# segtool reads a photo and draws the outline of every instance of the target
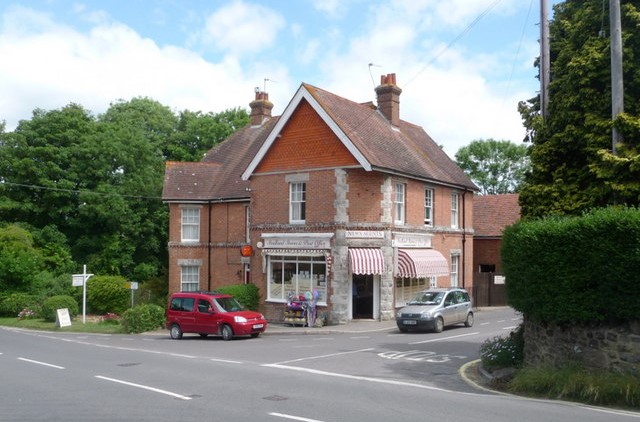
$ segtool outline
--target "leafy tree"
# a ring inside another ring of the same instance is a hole
[[[34,247],[33,236],[27,230],[15,225],[9,225],[0,229],[0,291],[23,291],[28,289],[29,284],[38,273],[43,270],[43,260],[39,251]]]
[[[620,153],[616,156],[611,155],[612,142],[610,48],[608,36],[601,36],[602,31],[608,34],[608,9],[603,9],[601,0],[568,0],[554,6],[554,19],[550,24],[551,81],[549,87],[549,116],[544,121],[539,114],[539,102],[537,98],[521,103],[519,108],[528,132],[527,137],[532,143],[530,154],[532,169],[520,194],[522,215],[532,217],[556,214],[580,214],[587,209],[617,203],[640,204],[640,187],[638,183],[638,167],[639,141],[636,116],[640,115],[640,68],[637,61],[640,56],[640,6],[637,1],[626,0],[621,1],[624,67],[625,109],[628,114],[615,121],[625,134],[624,144],[616,146]]]
[[[506,140],[486,139],[488,140],[474,140],[468,145],[459,149],[455,156],[457,163],[480,189],[480,194],[503,194],[517,192],[522,184],[525,174],[529,167],[526,146],[516,144]]]

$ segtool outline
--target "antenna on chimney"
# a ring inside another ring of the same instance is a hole
[[[264,91],[262,92],[267,92],[266,88],[267,82],[267,81],[277,83],[277,81],[267,78],[264,78]]]
[[[376,86],[375,81],[372,74],[371,68],[374,67],[383,67],[381,66],[373,63],[369,63],[368,66],[369,71],[372,82],[374,88],[374,90]]]

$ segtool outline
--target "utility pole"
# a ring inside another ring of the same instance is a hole
[[[549,89],[548,89],[550,78],[550,63],[549,30],[548,12],[549,6],[549,0],[541,0],[540,13],[540,81],[541,85],[540,94],[540,104],[541,114],[544,120],[548,117]]]
[[[624,112],[624,96],[623,81],[622,58],[622,35],[620,5],[620,0],[609,0],[610,18],[610,38],[611,60],[611,83],[612,87],[611,91],[612,99],[612,120],[615,120],[619,114]],[[617,155],[617,144],[623,140],[622,136],[614,126],[612,132],[612,151],[613,155]]]

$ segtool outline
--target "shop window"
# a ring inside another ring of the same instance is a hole
[[[400,307],[404,306],[414,298],[419,292],[436,285],[436,277],[429,277],[427,278],[396,278],[395,283],[395,306]]]
[[[286,302],[290,296],[299,296],[309,292],[318,291],[318,304],[326,304],[327,296],[327,268],[324,256],[268,256],[268,279],[267,300],[279,302]]]

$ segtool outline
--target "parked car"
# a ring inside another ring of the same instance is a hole
[[[242,305],[231,295],[214,292],[182,292],[172,294],[168,300],[166,312],[166,327],[169,331],[172,339],[181,339],[184,333],[196,333],[203,337],[210,335],[220,335],[225,340],[229,340],[236,336],[246,336],[257,337],[266,330],[267,322],[262,313],[243,309]]]
[[[474,320],[474,315],[469,294],[466,290],[457,288],[450,288],[446,289],[429,289],[421,292],[404,307],[399,310],[396,315],[396,322],[398,327],[401,332],[406,332],[411,329],[420,330],[431,330],[436,332],[440,332],[447,326],[462,323],[467,327],[473,326]]]

